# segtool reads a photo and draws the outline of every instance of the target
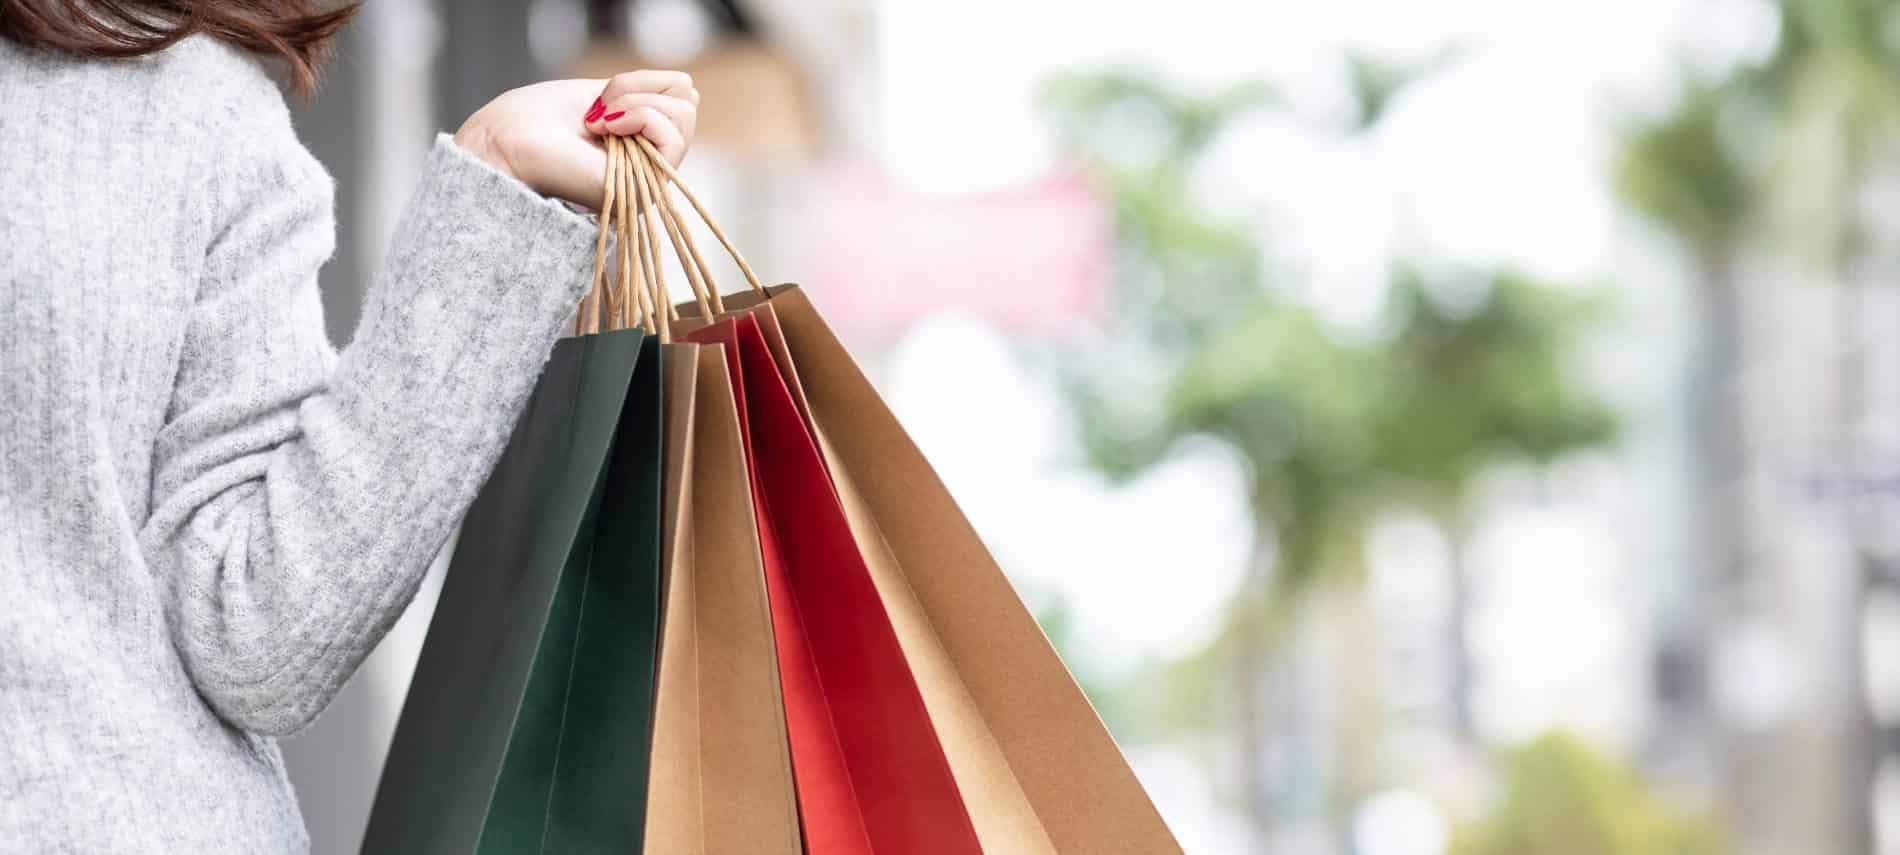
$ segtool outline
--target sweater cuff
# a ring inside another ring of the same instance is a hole
[[[451,134],[438,132],[414,203],[459,220],[468,228],[494,240],[490,273],[525,284],[531,282],[554,284],[549,277],[562,277],[581,266],[591,273],[598,232],[598,218],[562,200],[543,196],[515,177],[508,175],[456,144]],[[576,282],[568,307],[577,305],[588,281]]]
[[[431,422],[451,413],[513,402],[526,394],[555,340],[571,327],[578,303],[591,285],[598,229],[595,218],[573,212],[455,145],[449,134],[438,137],[410,202],[395,231],[379,282],[367,297],[364,318],[333,379],[361,405],[385,408],[383,418],[400,422],[404,408],[435,409],[411,414]],[[440,386],[443,377],[457,380]]]
[[[511,328],[545,353],[592,283],[599,220],[543,195],[455,144],[449,133],[437,137],[391,250],[415,254],[410,258],[389,258],[384,291],[414,289],[409,294],[377,294],[394,304],[385,307],[404,317],[400,323],[418,332],[469,333],[475,328]]]

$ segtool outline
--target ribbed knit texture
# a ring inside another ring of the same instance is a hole
[[[275,853],[309,849],[274,737],[295,731],[316,716],[399,615],[494,463],[554,342],[588,282],[595,226],[438,138],[351,343],[339,356],[326,341],[316,274],[333,249],[331,180],[296,140],[283,98],[257,62],[200,36],[153,57],[116,63],[62,59],[0,41],[0,852]]]

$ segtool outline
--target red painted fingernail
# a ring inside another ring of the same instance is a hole
[[[603,103],[598,97],[586,115],[584,121],[590,123],[598,119],[605,108]]]
[[[611,121],[619,118],[625,115],[625,111],[619,111],[606,115],[600,118],[603,121]]]

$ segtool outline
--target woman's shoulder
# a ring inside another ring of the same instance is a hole
[[[333,187],[327,172],[298,140],[283,96],[263,63],[210,37],[193,35],[153,55],[123,60],[78,58],[28,48],[0,39],[0,149],[32,150],[63,162],[40,172],[85,178],[80,189],[53,187],[29,196],[70,205],[72,193],[100,194],[98,183],[135,175],[142,195],[176,201],[169,206],[185,216],[176,226],[187,231],[165,239],[207,245],[242,211],[253,209],[260,200],[296,199],[298,208],[328,210]],[[160,223],[126,223],[126,227],[171,228]],[[106,221],[124,217],[123,210],[99,214]],[[39,180],[29,175],[13,179],[22,182]]]
[[[288,108],[276,83],[261,61],[208,35],[192,35],[155,54],[127,59],[88,59],[27,47],[0,38],[0,107],[5,107],[10,94],[21,97],[54,94],[72,110],[94,113],[109,124],[111,113],[136,110],[142,134],[181,137],[180,144],[194,137],[289,130]]]
[[[279,87],[258,58],[207,35],[193,35],[154,55],[144,58],[142,71],[154,91],[154,105],[170,111],[187,126],[218,136],[233,135],[228,141],[275,139],[281,141],[292,138],[289,112]]]

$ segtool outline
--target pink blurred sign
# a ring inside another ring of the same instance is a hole
[[[906,191],[862,168],[825,174],[816,181],[809,200],[812,289],[829,320],[851,335],[876,339],[890,338],[921,317],[937,311],[961,311],[987,319],[1012,332],[1053,335],[1095,314],[1112,274],[1113,215],[1108,201],[1080,171],[1057,174],[1028,185],[980,195],[940,197]]]

